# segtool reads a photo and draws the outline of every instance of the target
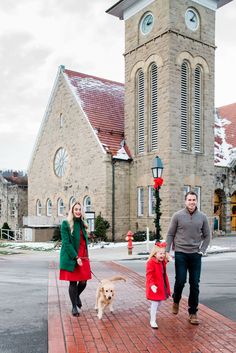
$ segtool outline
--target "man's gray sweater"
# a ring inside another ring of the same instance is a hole
[[[167,244],[166,251],[169,252],[172,244],[173,244],[173,250],[186,253],[191,253],[200,252],[205,253],[209,244],[210,240],[210,230],[208,221],[206,215],[197,209],[191,214],[189,212],[186,207],[173,215],[168,231],[166,240]]]

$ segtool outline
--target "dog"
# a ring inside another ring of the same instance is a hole
[[[100,320],[102,318],[105,308],[108,307],[111,313],[112,311],[113,313],[113,302],[115,294],[115,287],[113,282],[120,280],[122,280],[126,282],[126,278],[122,276],[115,276],[113,277],[101,280],[96,292],[96,301],[95,308],[98,312],[97,316]]]

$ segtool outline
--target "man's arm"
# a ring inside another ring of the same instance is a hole
[[[206,253],[206,251],[210,242],[211,236],[210,230],[209,223],[206,216],[204,216],[203,226],[202,227],[202,231],[203,241],[199,250],[199,252]]]
[[[167,254],[170,250],[172,244],[174,240],[174,238],[176,234],[178,223],[177,219],[177,215],[175,214],[174,214],[171,220],[168,230],[166,240],[167,245],[166,248],[166,250]]]

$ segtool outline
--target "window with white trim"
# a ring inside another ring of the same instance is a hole
[[[10,216],[12,217],[16,217],[16,211],[17,211],[16,207],[16,203],[14,198],[11,198],[10,201]]]
[[[191,188],[191,186],[189,185],[184,185],[183,190],[183,196],[184,194],[183,201],[184,199],[183,203],[183,207],[185,207],[185,197],[188,191],[189,192]]]
[[[46,212],[47,216],[51,216],[52,214],[52,201],[49,199],[47,199],[46,208]]]
[[[60,128],[64,127],[63,126],[64,120],[63,115],[61,112],[59,118]]]
[[[184,61],[181,66],[181,128],[180,135],[181,151],[188,151],[190,148],[190,140],[189,136],[190,130],[190,119],[189,115],[190,109],[190,102],[189,87],[190,73],[189,64],[185,61]]]
[[[42,205],[40,200],[38,199],[36,202],[36,214],[37,216],[41,216],[42,214]]]
[[[139,187],[138,190],[138,216],[143,216],[144,214],[144,189],[143,187]]]
[[[87,195],[84,199],[84,212],[90,212],[91,210],[91,198],[88,196]]]
[[[144,151],[144,101],[144,74],[142,70],[140,69],[137,73],[137,153],[143,153]]]
[[[197,195],[197,197],[198,201],[197,206],[200,211],[201,207],[201,187],[199,186],[195,186],[193,190]]]
[[[155,215],[155,190],[153,186],[150,186],[148,187],[149,191],[149,216],[151,216]]]
[[[199,65],[195,68],[194,77],[194,151],[198,153],[202,152],[202,100],[203,102],[202,95],[202,70],[200,66]]]
[[[158,147],[158,68],[156,64],[154,63],[153,62],[150,68],[150,114],[151,134],[150,147],[151,151],[156,150]]]
[[[59,200],[58,198],[57,206],[58,216],[63,216],[65,207],[64,204],[63,200],[60,198]]]
[[[75,204],[76,200],[77,199],[73,196],[72,196],[69,201],[69,209],[71,209],[72,205]]]

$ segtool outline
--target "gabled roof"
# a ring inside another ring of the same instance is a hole
[[[28,178],[25,176],[15,176],[11,175],[13,176],[4,177],[7,181],[14,185],[22,186],[27,187],[28,185]]]
[[[65,69],[64,68],[63,73],[69,83],[70,87],[74,92],[79,103],[101,143],[106,151],[112,154],[113,156],[118,155],[118,151],[123,147],[124,136],[124,84],[73,71]],[[129,156],[123,159],[128,159],[130,156],[127,148],[125,145],[124,147]]]
[[[231,165],[236,158],[236,103],[228,105],[217,108],[216,112],[215,127],[215,164],[219,166],[227,166]]]

